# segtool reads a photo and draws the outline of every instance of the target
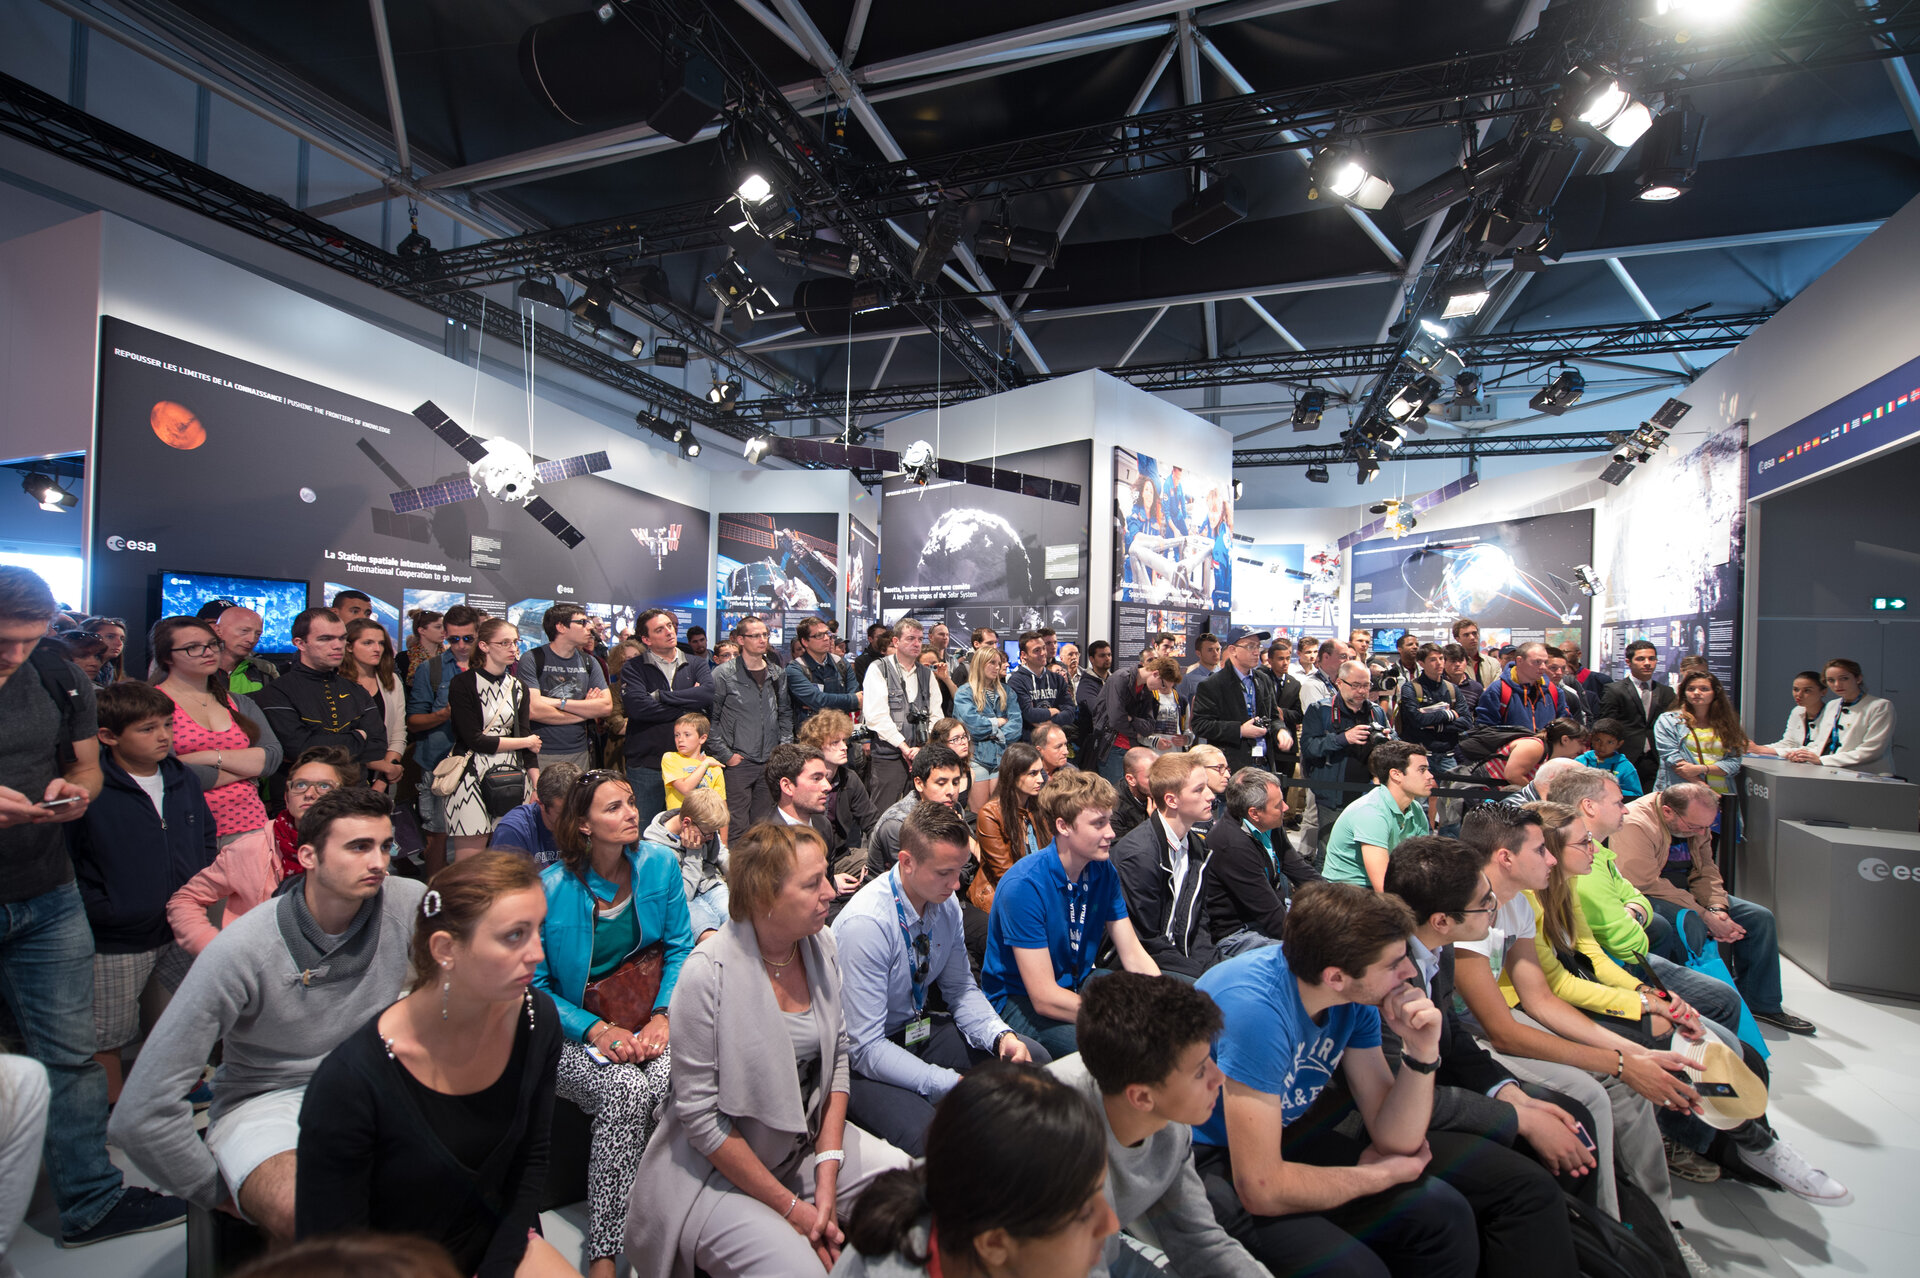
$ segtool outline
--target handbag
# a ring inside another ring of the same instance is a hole
[[[1732,975],[1720,953],[1718,944],[1709,937],[1700,950],[1696,952],[1688,937],[1686,921],[1692,910],[1682,910],[1673,922],[1673,929],[1680,944],[1687,955],[1687,967],[1737,989]],[[1733,1029],[1741,1042],[1753,1048],[1763,1060],[1770,1057],[1770,1049],[1743,997],[1737,1025],[1727,1027]]]
[[[435,766],[431,775],[429,787],[432,794],[441,798],[450,798],[457,790],[463,776],[472,763],[472,752],[453,752]]]
[[[638,950],[609,975],[586,983],[581,1007],[590,1014],[633,1033],[639,1032],[652,1017],[662,984],[665,948],[663,941],[656,941]]]
[[[526,801],[528,774],[526,768],[515,764],[498,764],[488,770],[479,780],[479,793],[484,807],[489,816],[497,819],[503,817]]]

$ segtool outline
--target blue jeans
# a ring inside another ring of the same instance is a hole
[[[1741,898],[1729,896],[1727,908],[1731,918],[1746,930],[1745,938],[1731,944],[1736,987],[1750,1009],[1756,1014],[1780,1012],[1783,998],[1776,925],[1772,911]],[[1657,914],[1669,925],[1657,939],[1652,928],[1648,934],[1661,956],[1682,964],[1687,956],[1673,928],[1683,908],[1657,898],[1651,901]],[[1696,909],[1687,940],[1696,952],[1711,940]]]
[[[628,766],[626,770],[626,776],[632,790],[642,832],[657,815],[666,810],[664,773],[658,768],[650,769]]]
[[[72,1236],[94,1226],[112,1210],[124,1191],[122,1176],[106,1154],[107,1082],[103,1068],[94,1060],[93,991],[93,938],[76,885],[71,882],[38,896],[0,906],[0,991],[18,1024],[29,1054],[47,1068],[51,1090],[45,1153],[64,1235]]]
[[[1125,756],[1127,751],[1110,747],[1098,770],[1099,775],[1106,779],[1117,788],[1124,787],[1125,769]]]
[[[1009,994],[997,1010],[1008,1026],[1024,1037],[1037,1042],[1057,1061],[1078,1051],[1075,1023],[1054,1020],[1038,1013],[1024,994]]]

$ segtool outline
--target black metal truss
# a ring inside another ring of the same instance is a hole
[[[1491,435],[1412,439],[1385,460],[1402,461],[1479,457],[1608,452],[1623,440],[1624,432],[1584,432],[1559,434]],[[1233,451],[1233,469],[1281,466],[1330,466],[1354,460],[1345,443],[1335,443]]]
[[[17,79],[0,74],[0,131],[61,157],[380,288],[410,295],[413,261],[352,236],[315,217],[85,113]],[[538,354],[639,399],[653,412],[688,419],[741,439],[750,433],[744,424],[712,411],[705,401],[591,345],[537,324],[533,327]],[[510,309],[484,305],[477,293],[447,292],[417,296],[420,303],[441,314],[514,344],[524,339],[523,316]]]
[[[1772,310],[1720,316],[1702,316],[1535,331],[1481,334],[1460,339],[1453,347],[1488,386],[1579,357],[1631,360],[1670,354],[1731,349],[1773,315]],[[1275,384],[1298,387],[1341,380],[1376,378],[1396,371],[1401,351],[1396,342],[1222,357],[1218,359],[1116,367],[1103,370],[1145,391],[1169,391],[1234,385]],[[853,415],[910,413],[971,398],[986,392],[972,386],[921,384],[852,391],[850,402]],[[838,419],[846,413],[850,399],[844,388],[811,394],[741,401],[735,415],[739,419],[765,423],[821,417]]]
[[[1179,107],[1006,142],[866,168],[851,174],[851,190],[866,208],[882,215],[911,211],[931,197],[974,198],[1050,190],[1128,178],[1151,168],[1191,166],[1203,151],[1209,165],[1311,145],[1333,133],[1359,138],[1523,116],[1556,91],[1570,62],[1584,56],[1610,60],[1631,74],[1642,96],[1920,54],[1920,2],[1889,0],[1869,9],[1847,0],[1827,0],[1759,6],[1722,32],[1693,32],[1685,43],[1636,22],[1627,5],[1608,0],[1594,6],[1550,5],[1534,35],[1513,45],[1378,74]]]

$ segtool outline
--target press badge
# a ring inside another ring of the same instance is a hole
[[[904,1044],[909,1047],[915,1047],[928,1041],[931,1033],[931,1017],[921,1017],[908,1021],[904,1028]]]

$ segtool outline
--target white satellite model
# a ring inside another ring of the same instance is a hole
[[[405,513],[452,504],[478,497],[481,491],[499,501],[524,507],[538,522],[571,550],[586,538],[543,498],[533,494],[534,485],[552,483],[579,475],[607,471],[612,467],[605,451],[538,463],[518,444],[500,437],[484,441],[465,432],[430,400],[414,410],[414,415],[469,463],[469,478],[392,493],[390,499],[395,512]]]

